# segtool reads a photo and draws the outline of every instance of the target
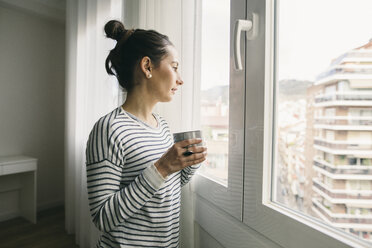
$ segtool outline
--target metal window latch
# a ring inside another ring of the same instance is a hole
[[[244,31],[246,32],[246,39],[248,40],[252,40],[256,38],[258,33],[258,22],[259,18],[257,13],[252,13],[252,20],[250,20],[238,19],[235,24],[234,33],[234,51],[235,69],[238,70],[242,70],[242,64],[241,59],[240,48],[241,32]]]

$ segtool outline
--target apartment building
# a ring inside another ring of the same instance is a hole
[[[312,179],[311,194],[312,210],[314,214],[329,224],[355,234],[365,239],[372,239],[372,38],[369,43],[345,53],[333,61],[328,70],[318,76],[315,83],[308,90],[308,97],[313,96],[313,103],[308,108],[308,112],[312,114],[314,118],[307,118],[307,128],[312,129],[312,135],[307,134],[307,140],[312,139],[309,143],[313,144],[313,150],[307,149],[306,160],[311,162],[312,173],[306,177]]]
[[[228,105],[222,101],[222,95],[217,93],[217,96],[208,100],[202,97],[201,106],[201,124],[203,135],[208,146],[208,158],[205,164],[201,170],[205,173],[213,175],[217,179],[224,183],[227,183],[228,171],[228,136],[229,124]],[[222,91],[225,87],[220,87],[218,86],[213,89],[218,89],[217,92]]]
[[[278,179],[280,184],[278,191],[279,194],[277,200],[292,208],[303,212],[307,212],[306,208],[304,208],[304,201],[306,186],[305,175],[305,163],[306,161],[304,153],[305,143],[305,129],[306,125],[305,114],[305,108],[306,102],[303,98],[302,100],[288,101],[284,101],[279,106],[279,111],[281,114],[278,121],[278,151],[277,164],[279,171]]]

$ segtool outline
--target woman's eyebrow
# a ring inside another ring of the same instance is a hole
[[[178,61],[172,61],[172,63],[176,63],[178,67],[179,63]]]

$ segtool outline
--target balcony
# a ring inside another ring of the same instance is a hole
[[[372,190],[356,190],[336,189],[332,189],[315,178],[313,178],[313,188],[312,186],[313,191],[317,193],[324,198],[333,204],[372,204]]]
[[[372,176],[369,171],[367,174],[357,174],[349,173],[351,174],[335,173],[329,172],[328,170],[324,168],[324,165],[315,161],[313,163],[313,169],[318,172],[330,178],[340,180],[372,180]],[[349,170],[347,171],[351,171],[353,170]],[[357,171],[359,170],[354,170]]]
[[[332,64],[331,64],[333,68],[337,67],[341,67],[343,63],[349,62],[354,62],[358,63],[363,62],[371,62],[372,60],[372,52],[364,49],[362,50],[353,50],[343,54],[339,56],[339,57],[332,61]],[[320,74],[317,79],[321,78],[323,75],[323,77],[327,76],[325,71],[325,73]],[[350,64],[354,66],[359,65],[357,64]],[[346,65],[349,67],[351,65],[349,64],[350,65]]]
[[[315,136],[314,141],[314,148],[321,151],[332,154],[339,155],[344,155],[363,156],[370,157],[372,154],[372,144],[368,142],[361,142],[337,141],[329,141]]]
[[[359,131],[368,130],[372,130],[372,117],[356,116],[320,116],[315,118],[314,128],[321,128],[335,130],[361,130]]]
[[[322,146],[333,149],[339,149],[358,150],[372,150],[372,142],[368,142],[346,141],[331,141],[320,138],[319,137],[315,137],[314,140],[314,144],[321,146]]]
[[[331,67],[322,73],[317,76],[316,79],[315,85],[325,84],[334,82],[339,80],[360,79],[370,79],[372,74],[371,62],[372,62],[372,52],[363,51],[362,53],[344,54],[337,59],[333,61]]]
[[[325,80],[331,81],[329,79],[337,77],[344,77],[345,74],[349,76],[352,75],[355,79],[355,76],[371,75],[372,73],[372,68],[370,65],[364,64],[356,64],[340,65],[338,64],[333,66],[328,70],[322,73],[316,77],[317,83],[318,84],[325,82],[327,81]],[[372,61],[372,56],[370,55],[366,57],[363,58],[367,58],[367,61]],[[349,59],[348,62],[352,62]],[[356,56],[355,59],[357,59]],[[359,57],[362,58],[364,57]]]
[[[315,107],[338,106],[372,106],[372,91],[368,90],[369,91],[362,91],[334,92],[326,94],[322,94],[315,97]],[[370,76],[372,80],[372,75],[370,75]]]
[[[342,214],[332,213],[331,211],[320,202],[316,199],[314,198],[313,197],[312,202],[313,203],[312,208],[319,216],[322,219],[334,226],[342,228],[361,228],[366,227],[370,228],[370,226],[372,223],[372,216],[370,215],[362,215]]]
[[[352,179],[350,178],[345,178],[345,176],[349,176],[353,175],[365,177],[369,175],[371,175],[372,176],[372,166],[368,166],[348,165],[343,165],[335,166],[331,164],[326,161],[319,158],[314,158],[313,163],[314,166],[323,170],[331,174],[335,175],[339,174],[342,179]],[[360,179],[360,177],[355,177],[355,179]]]

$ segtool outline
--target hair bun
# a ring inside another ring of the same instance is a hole
[[[110,20],[112,21],[107,22],[104,28],[105,32],[107,37],[115,40],[118,41],[121,39],[127,30],[125,28],[123,24],[119,21],[115,20]]]

